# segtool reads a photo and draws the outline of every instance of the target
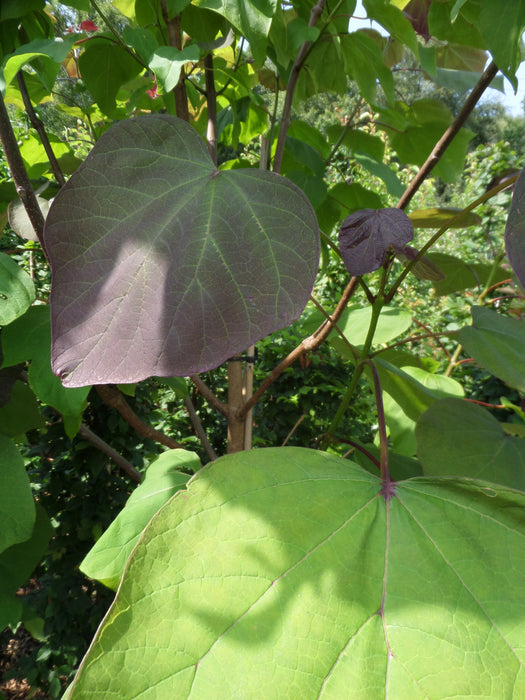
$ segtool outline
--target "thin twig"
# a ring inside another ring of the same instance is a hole
[[[200,378],[197,373],[190,376],[190,379],[194,384],[198,390],[211,405],[219,411],[223,416],[228,417],[228,408],[207,386]]]
[[[43,237],[43,233],[45,220],[37,200],[23,161],[19,151],[17,142],[7,111],[4,100],[0,91],[0,141],[19,197],[27,213],[44,253],[47,259]]]
[[[206,453],[210,460],[213,461],[217,459],[217,456],[207,437],[199,417],[192,402],[190,397],[186,396],[184,400],[184,404],[187,411],[196,434],[197,434]]]
[[[277,380],[280,375],[298,359],[303,355],[316,349],[326,340],[337,323],[348,303],[358,285],[358,278],[353,277],[350,281],[342,295],[334,312],[330,317],[330,321],[323,323],[312,335],[305,339],[278,365],[274,368],[261,384],[251,397],[242,407],[238,412],[238,417],[242,418],[246,416],[249,410],[255,406],[272,383]]]
[[[151,439],[172,449],[183,448],[180,444],[168,436],[145,423],[131,408],[118,388],[112,385],[100,385],[95,387],[98,393],[106,405],[116,409],[124,419],[137,433],[146,438]]]
[[[87,440],[99,450],[105,454],[131,478],[138,483],[140,483],[142,479],[141,475],[131,463],[121,455],[83,423],[82,423],[79,429],[78,435]]]
[[[57,159],[52,148],[47,134],[44,125],[37,115],[31,102],[24,77],[23,73],[20,69],[16,75],[24,106],[30,120],[31,124],[38,134],[47,156],[53,173],[58,183],[61,187],[66,183],[65,179]]]
[[[497,74],[498,69],[493,60],[483,73],[478,82],[469,95],[462,108],[436,145],[429,156],[400,199],[397,205],[398,209],[405,209],[423,182],[437,164],[452,141],[469,116],[483,94]]]
[[[289,440],[296,430],[306,417],[306,414],[303,414],[296,422],[289,433],[288,434],[282,444],[283,448],[287,444]]]
[[[302,45],[294,62],[291,71],[286,92],[278,138],[273,165],[274,172],[280,173],[285,146],[286,137],[290,123],[293,99],[300,72],[308,55],[312,42],[306,41]],[[318,0],[311,10],[308,26],[314,27],[321,15],[327,0]]]

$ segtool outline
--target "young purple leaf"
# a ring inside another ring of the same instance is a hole
[[[379,210],[364,209],[354,213],[347,217],[341,227],[339,234],[339,241],[342,259],[350,275],[360,275],[377,270],[384,264],[389,249],[395,252],[402,251],[405,245],[412,240],[414,233],[412,223],[404,211],[394,208],[387,208]]]
[[[525,288],[525,177],[525,169],[521,174],[516,183],[505,229],[505,245],[508,258],[511,266],[522,287]]]

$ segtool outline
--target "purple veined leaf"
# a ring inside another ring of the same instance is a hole
[[[52,368],[67,387],[106,383],[132,383],[150,376],[183,376],[211,369],[270,333],[290,324],[300,315],[309,298],[319,264],[319,232],[315,215],[304,194],[293,183],[274,173],[250,170],[217,171],[201,138],[189,124],[167,114],[133,118],[116,124],[101,137],[89,156],[56,197],[47,219],[44,233],[52,270],[51,312],[52,324]]]
[[[384,263],[389,250],[397,252],[413,239],[414,232],[412,224],[408,216],[404,211],[394,208],[387,208],[379,210],[364,209],[350,215],[344,220],[339,233],[340,248],[343,261],[350,275],[362,275],[379,269]]]
[[[525,169],[521,174],[516,183],[505,229],[505,245],[508,258],[511,266],[521,286],[525,289]]]

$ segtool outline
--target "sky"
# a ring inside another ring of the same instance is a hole
[[[522,103],[525,97],[525,62],[520,65],[517,73],[518,87],[516,95],[512,86],[508,80],[504,77],[504,85],[505,95],[498,90],[490,88],[485,93],[487,97],[501,102],[512,116],[525,116],[525,111]],[[354,14],[354,18],[350,22],[350,31],[354,31],[361,27],[371,27],[370,23],[367,19],[360,20],[355,18],[366,18],[366,13],[362,5],[362,0],[358,0]],[[383,28],[373,23],[374,28],[384,34],[386,33]]]

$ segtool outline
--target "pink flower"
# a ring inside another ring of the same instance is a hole
[[[156,80],[153,85],[152,89],[146,91],[146,93],[151,99],[155,99],[158,95],[158,88]]]
[[[81,22],[80,27],[81,30],[89,32],[94,32],[99,30],[99,28],[90,20],[85,20]]]

